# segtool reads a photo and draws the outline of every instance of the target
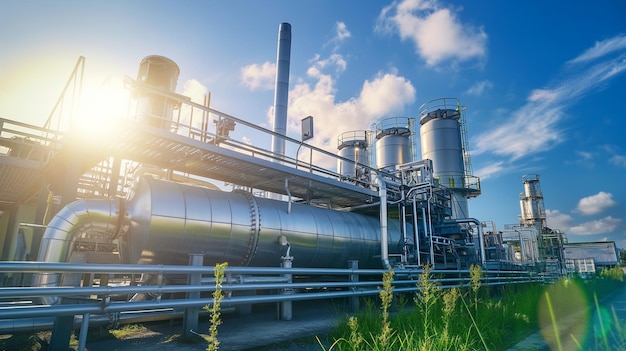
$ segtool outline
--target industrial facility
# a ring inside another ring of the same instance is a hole
[[[302,119],[302,135],[296,139],[286,134],[291,27],[283,22],[279,28],[273,127],[272,131],[210,107],[208,98],[201,105],[175,92],[180,69],[175,62],[163,56],[147,56],[140,62],[136,78],[126,78],[125,85],[132,92],[127,117],[112,119],[96,130],[79,129],[77,124],[58,122],[54,110],[44,127],[0,119],[0,235],[3,261],[31,261],[42,263],[146,265],[187,265],[212,266],[226,262],[231,267],[271,267],[321,269],[398,269],[418,271],[428,264],[438,270],[465,271],[474,263],[486,270],[560,274],[595,271],[596,267],[618,265],[615,243],[569,244],[565,233],[548,227],[538,175],[524,175],[519,224],[498,229],[494,223],[471,217],[467,201],[482,194],[480,179],[473,175],[467,137],[465,108],[457,98],[442,98],[423,103],[415,116],[383,116],[371,127],[339,132],[335,152],[319,149],[306,142],[314,136],[314,116]],[[57,271],[4,272],[0,282],[3,287],[38,287],[89,286],[94,278]],[[241,129],[263,135],[268,145],[244,143],[230,136]],[[80,58],[57,105],[61,106],[80,77],[84,58]],[[160,274],[142,274],[139,285],[164,284]],[[56,294],[42,297],[38,302],[49,306],[58,303]],[[311,281],[311,275],[289,275],[289,282]],[[166,277],[168,284],[188,284],[173,274]],[[128,298],[134,301],[150,299],[149,294],[135,294]],[[331,282],[320,276],[316,284]],[[281,283],[265,277],[265,283]],[[98,280],[101,287],[109,277]],[[419,138],[421,156],[416,153]],[[243,275],[231,279],[246,280]]]

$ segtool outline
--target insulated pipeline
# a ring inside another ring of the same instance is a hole
[[[71,259],[74,241],[81,237],[95,235],[117,239],[122,263],[187,265],[188,254],[204,254],[204,265],[211,265],[226,262],[233,266],[278,266],[286,248],[279,244],[279,238],[285,236],[290,244],[295,267],[344,268],[349,260],[358,260],[361,268],[381,268],[381,253],[401,254],[401,231],[399,220],[384,218],[382,224],[378,216],[370,216],[293,203],[289,212],[287,202],[253,196],[244,192],[227,192],[156,179],[150,176],[142,176],[138,181],[123,204],[117,201],[103,200],[80,200],[69,205],[54,217],[45,233],[38,260],[50,262],[66,262]],[[54,278],[41,276],[37,285],[55,285],[59,282]],[[387,245],[381,246],[381,229],[383,225],[387,230]]]

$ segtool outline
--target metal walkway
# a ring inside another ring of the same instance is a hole
[[[20,149],[15,145],[17,138],[10,136],[7,128],[0,129],[0,144],[10,151],[0,157],[0,208],[27,202],[35,198],[42,184],[46,183],[46,178],[62,174],[72,160],[89,160],[80,172],[85,172],[98,163],[111,157],[120,158],[167,169],[265,191],[292,196],[294,200],[319,201],[341,207],[360,205],[377,201],[377,191],[371,187],[358,186],[354,180],[341,181],[338,174],[302,161],[281,157],[275,157],[268,151],[223,139],[218,145],[205,135],[197,139],[172,132],[129,119],[110,120],[106,127],[93,132],[70,130],[64,136],[8,120],[2,120],[4,125],[18,124],[56,137],[53,138],[39,138],[33,142],[38,150],[27,154],[15,151],[24,149],[22,140]],[[30,135],[27,140],[34,140],[34,134]]]
[[[18,205],[32,202],[37,195],[41,184],[45,166],[60,150],[59,140],[63,134],[51,130],[34,126],[17,121],[0,118],[0,211]]]
[[[97,134],[79,133],[69,133],[58,156],[62,157],[67,153],[83,152],[92,157],[114,156],[181,172],[270,192],[287,195],[307,201],[312,200],[320,200],[327,201],[334,206],[352,206],[377,201],[377,191],[340,180],[338,175],[330,171],[303,162],[285,158],[272,157],[271,153],[242,144],[230,143],[226,140],[219,144],[198,140],[130,120],[120,120],[115,124],[110,124],[106,130],[99,130]]]

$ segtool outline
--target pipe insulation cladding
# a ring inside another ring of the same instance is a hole
[[[378,217],[293,203],[288,213],[288,202],[256,197],[246,192],[226,192],[163,180],[146,175],[139,178],[126,200],[78,200],[61,210],[51,221],[44,234],[38,260],[50,262],[69,262],[75,245],[83,237],[117,238],[122,263],[188,265],[188,254],[204,254],[204,265],[213,265],[224,262],[234,266],[278,266],[287,249],[278,242],[282,236],[287,238],[296,267],[346,268],[349,260],[359,260],[359,268],[381,268],[381,223]],[[388,231],[388,253],[401,254],[401,227],[398,219],[389,219],[387,223]],[[41,276],[37,285],[56,285],[56,279]]]

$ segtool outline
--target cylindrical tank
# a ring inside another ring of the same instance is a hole
[[[342,159],[337,159],[337,172],[343,177],[354,178],[359,179],[365,176],[363,169],[356,164],[360,164],[370,167],[369,153],[369,149],[371,145],[372,131],[362,130],[361,130],[342,133],[338,138],[338,155],[351,161],[347,161]]]
[[[448,104],[445,99],[431,101],[420,108],[420,138],[422,159],[430,159],[433,163],[433,176],[439,180],[440,184],[451,189],[453,196],[452,218],[469,218],[467,201],[465,190],[465,173],[460,123],[461,114],[458,104]]]
[[[358,260],[361,268],[380,268],[380,223],[378,217],[374,217],[293,203],[290,213],[286,202],[263,198],[257,198],[246,192],[224,192],[172,182],[143,177],[127,201],[125,223],[129,228],[126,241],[127,247],[122,249],[129,261],[150,264],[187,264],[189,253],[205,254],[205,264],[212,265],[223,262],[239,266],[277,266],[286,248],[279,245],[279,238],[284,235],[290,244],[295,267],[347,267],[348,260]],[[389,252],[399,253],[400,226],[397,220],[388,220]]]
[[[163,264],[187,265],[189,254],[204,254],[206,266],[226,262],[234,266],[278,266],[287,249],[278,242],[284,236],[290,245],[295,267],[346,268],[349,260],[358,260],[361,268],[381,268],[381,223],[377,217],[292,203],[290,212],[286,202],[256,197],[246,192],[226,192],[157,179],[147,175],[140,178],[126,200],[78,200],[60,211],[51,221],[44,234],[38,260],[49,262],[64,262],[70,260],[76,243],[82,238],[97,237],[104,241],[117,238],[122,263]],[[387,224],[388,236],[388,253],[400,254],[400,226],[398,220],[389,219]],[[57,285],[56,275],[41,276],[36,279],[38,285]]]
[[[376,168],[389,170],[393,171],[399,165],[413,161],[413,138],[414,134],[413,129],[414,119],[409,117],[391,117],[379,121],[376,125]]]
[[[180,71],[178,65],[173,61],[168,58],[161,56],[154,55],[146,57],[141,61],[137,77],[138,82],[165,92],[175,93],[178,78]],[[168,130],[170,129],[174,106],[173,102],[166,97],[156,93],[146,91],[139,89],[137,96],[137,117],[150,125]]]

